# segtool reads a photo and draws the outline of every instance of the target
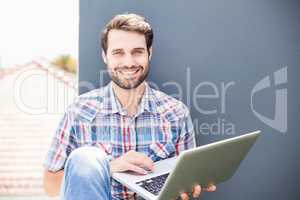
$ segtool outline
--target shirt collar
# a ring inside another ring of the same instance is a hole
[[[111,82],[105,87],[103,95],[103,100],[99,105],[98,113],[106,115],[108,114],[119,113],[122,115],[126,115],[126,111],[122,108],[121,104],[115,95],[114,90],[113,92],[112,82]],[[138,107],[137,114],[135,115],[138,115],[146,111],[153,113],[156,113],[157,111],[156,103],[155,98],[154,92],[147,82],[144,82],[145,86],[145,90],[142,98]]]
[[[98,114],[103,115],[107,115],[116,113],[120,113],[122,115],[126,115],[126,111],[122,107],[115,95],[112,86],[112,81],[104,87],[97,90],[90,95],[88,94],[81,97],[83,101],[79,101],[75,109],[79,116],[91,122],[95,119]],[[153,90],[147,82],[145,82],[145,89],[144,93],[137,110],[136,116],[144,112],[156,113],[160,112],[158,110],[159,102]]]

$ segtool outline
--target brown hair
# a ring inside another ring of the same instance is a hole
[[[108,46],[108,34],[110,30],[115,29],[120,30],[131,31],[143,34],[145,36],[148,54],[153,41],[153,31],[150,25],[145,19],[145,18],[139,15],[131,13],[129,14],[125,13],[127,14],[120,14],[113,17],[106,25],[105,29],[102,31],[101,36],[101,42],[102,48],[106,54]]]

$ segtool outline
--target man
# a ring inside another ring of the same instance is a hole
[[[161,92],[150,87],[146,80],[149,70],[149,63],[152,53],[153,30],[143,17],[135,14],[116,15],[106,26],[101,38],[102,44],[102,57],[112,81],[106,86],[92,91],[78,97],[73,104],[68,107],[56,133],[45,161],[44,186],[46,193],[51,196],[55,196],[60,193],[62,199],[72,200],[121,199],[136,199],[137,195],[124,186],[111,178],[111,173],[125,171],[133,171],[143,175],[154,170],[154,162],[163,159],[177,155],[184,150],[195,147],[195,137],[188,109],[183,103]],[[201,194],[201,185],[195,185],[192,196],[197,197]],[[189,199],[187,193],[180,193],[181,199]],[[217,188],[213,185],[206,191],[213,191]]]

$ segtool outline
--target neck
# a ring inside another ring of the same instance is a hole
[[[142,82],[137,88],[129,89],[124,89],[120,87],[113,82],[112,81],[112,86],[114,93],[118,99],[124,109],[131,115],[132,115],[137,112],[137,108],[144,93],[145,89],[145,82]]]

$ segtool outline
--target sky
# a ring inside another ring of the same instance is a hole
[[[50,59],[62,54],[70,54],[77,59],[78,49],[78,42],[79,10],[79,0],[27,0],[23,1],[17,0],[0,0],[0,67],[4,68],[25,63],[31,60],[32,58],[40,56]]]

